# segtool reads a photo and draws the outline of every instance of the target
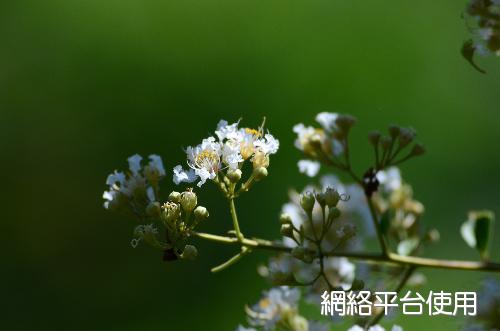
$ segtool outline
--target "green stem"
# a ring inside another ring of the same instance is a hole
[[[367,262],[381,263],[398,266],[411,266],[429,268],[447,269],[471,271],[481,271],[500,272],[500,263],[477,261],[443,260],[411,256],[404,256],[393,253],[389,253],[385,256],[381,254],[361,252],[343,252],[333,251],[331,252],[325,252],[322,256],[333,257],[344,257]],[[249,239],[244,237],[241,242],[236,238],[196,232],[191,232],[191,235],[203,239],[224,244],[237,245],[242,245],[251,248],[291,253],[292,248],[266,240],[255,238]]]
[[[232,198],[229,198],[230,211],[234,229],[237,237],[240,242],[244,239],[244,237],[240,230],[240,229],[236,212],[236,210],[234,202],[234,198],[230,197]]]
[[[222,264],[211,269],[211,272],[216,273],[221,271],[231,266],[237,262],[245,255],[251,252],[251,251],[248,247],[242,246],[241,248],[241,252],[231,258]]]

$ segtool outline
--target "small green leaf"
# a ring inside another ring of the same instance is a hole
[[[488,249],[490,238],[492,234],[494,215],[491,211],[488,211],[471,211],[469,214],[468,220],[461,225],[461,234],[466,243],[471,247],[476,249],[480,254],[483,260],[488,258]]]

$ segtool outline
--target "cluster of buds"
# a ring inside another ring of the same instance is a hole
[[[295,146],[302,151],[307,159],[301,160],[298,163],[299,171],[313,178],[318,172],[322,163],[328,165],[344,166],[340,158],[346,150],[348,136],[351,128],[357,122],[353,116],[334,113],[323,112],[316,115],[316,121],[320,124],[320,128],[305,125],[301,123],[294,126],[293,130],[297,135]]]
[[[372,200],[378,212],[382,217],[380,225],[382,233],[389,239],[392,239],[397,245],[397,253],[403,255],[409,255],[414,254],[419,247],[424,243],[435,242],[439,240],[439,231],[432,229],[423,234],[422,233],[420,218],[424,212],[424,207],[422,203],[414,199],[412,187],[403,181],[399,169],[394,166],[385,170],[377,172],[377,179],[380,184],[379,190],[372,196]]]
[[[209,213],[205,207],[197,205],[197,196],[190,188],[184,192],[180,193],[175,191],[170,194],[167,202],[162,205],[156,201],[152,203],[147,207],[148,216],[158,221],[163,225],[164,231],[164,240],[158,239],[158,231],[153,224],[137,226],[134,232],[135,238],[131,241],[134,248],[141,240],[156,248],[164,250],[164,260],[168,261],[180,259],[194,259],[197,255],[197,251],[196,247],[187,243],[190,234],[198,225],[209,217]]]
[[[264,122],[258,129],[244,128],[238,128],[239,122],[231,124],[223,120],[219,122],[215,132],[216,138],[212,136],[204,139],[200,145],[186,148],[189,170],[184,170],[181,165],[175,166],[173,179],[176,184],[183,182],[194,182],[199,178],[198,186],[203,185],[208,180],[215,182],[226,196],[230,196],[247,191],[254,183],[267,177],[271,154],[275,154],[279,147],[279,141],[270,134],[264,132]],[[251,175],[241,185],[239,190],[235,191],[235,186],[242,178],[244,165],[248,160],[252,167]]]
[[[115,171],[107,177],[106,183],[110,188],[103,193],[104,204],[104,208],[124,214],[137,217],[143,219],[147,219],[147,209],[150,204],[156,202],[158,198],[159,186],[160,180],[166,175],[160,155],[150,155],[148,164],[144,167],[141,166],[142,157],[137,154],[128,158],[129,170],[124,172],[119,171]]]
[[[462,54],[478,71],[485,73],[473,62],[473,57],[476,52],[480,55],[485,56],[491,55],[500,56],[500,1],[496,0],[471,0],[468,5],[466,11],[467,15],[472,18],[471,24],[469,24],[474,36],[473,38],[465,42],[462,48]]]

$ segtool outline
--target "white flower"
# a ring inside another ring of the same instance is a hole
[[[306,127],[304,124],[301,123],[297,124],[293,127],[293,132],[297,133],[297,138],[294,143],[296,148],[300,150],[304,151],[304,147],[308,144],[311,138],[316,135],[320,137],[318,130],[311,126]]]
[[[302,173],[306,174],[307,176],[312,177],[316,176],[320,169],[320,163],[316,161],[306,160],[299,160],[298,163],[299,172]]]
[[[272,288],[272,289],[264,293],[264,295],[262,299],[250,309],[247,312],[249,319],[249,323],[253,326],[262,327],[266,330],[273,330],[278,322],[284,317],[288,318],[292,314],[296,314],[299,298],[300,300],[300,290],[286,286]]]
[[[279,141],[273,137],[270,133],[266,134],[264,138],[257,139],[254,144],[256,148],[260,149],[262,152],[268,155],[270,154],[274,154],[278,151],[279,147]]]
[[[222,148],[222,159],[225,164],[231,169],[233,170],[238,169],[239,163],[244,161],[240,153],[240,146],[238,142],[233,140],[229,140],[224,143],[224,144]]]
[[[402,184],[402,179],[400,171],[397,167],[391,167],[386,170],[382,170],[377,173],[376,177],[380,185],[382,190],[387,193],[391,193],[401,188]]]
[[[330,132],[336,130],[337,128],[335,121],[337,120],[339,114],[335,113],[322,112],[318,114],[317,113],[316,120],[325,130]]]
[[[204,138],[200,145],[193,147],[189,146],[186,151],[188,159],[188,165],[193,169],[195,173],[200,179],[197,185],[200,187],[205,183],[207,179],[214,179],[221,168],[221,148],[220,143],[216,142],[214,137],[210,137],[205,139]]]
[[[142,158],[140,155],[136,154],[127,159],[129,164],[129,168],[133,175],[137,175],[139,172],[141,168],[141,164]]]
[[[221,142],[225,140],[226,139],[231,139],[236,140],[238,137],[238,122],[229,125],[227,121],[223,120],[220,120],[217,126],[215,133]]]
[[[324,271],[327,277],[331,283],[336,284],[346,290],[350,288],[355,277],[355,265],[348,260],[348,259],[343,257],[339,258],[324,258]]]

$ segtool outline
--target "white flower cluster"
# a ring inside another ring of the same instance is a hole
[[[116,209],[125,208],[136,214],[140,212],[150,202],[156,201],[157,198],[156,193],[158,189],[158,183],[165,175],[165,170],[160,156],[153,154],[149,156],[149,162],[143,169],[141,162],[143,158],[140,155],[136,154],[127,159],[129,166],[129,171],[125,172],[115,171],[107,177],[106,183],[110,188],[103,193],[104,203],[104,208],[109,209]]]
[[[188,170],[184,170],[181,165],[176,166],[173,171],[173,180],[176,185],[182,182],[190,183],[196,181],[199,177],[198,187],[202,186],[207,180],[214,180],[220,171],[226,170],[230,171],[240,169],[244,161],[249,160],[252,162],[254,169],[262,167],[266,169],[269,165],[269,155],[274,154],[278,151],[279,145],[279,141],[273,137],[270,133],[264,133],[262,127],[258,130],[238,127],[239,123],[228,124],[227,121],[221,120],[218,124],[215,132],[216,138],[211,136],[202,140],[201,144],[194,147],[190,146],[186,149]]]
[[[257,304],[253,305],[250,309],[248,306],[246,310],[249,324],[253,327],[249,328],[238,326],[237,331],[256,331],[256,328],[266,330],[274,330],[277,328],[293,331],[324,331],[329,330],[327,325],[307,320],[298,313],[298,305],[301,294],[299,289],[285,286],[281,286],[273,288],[266,292]]]

